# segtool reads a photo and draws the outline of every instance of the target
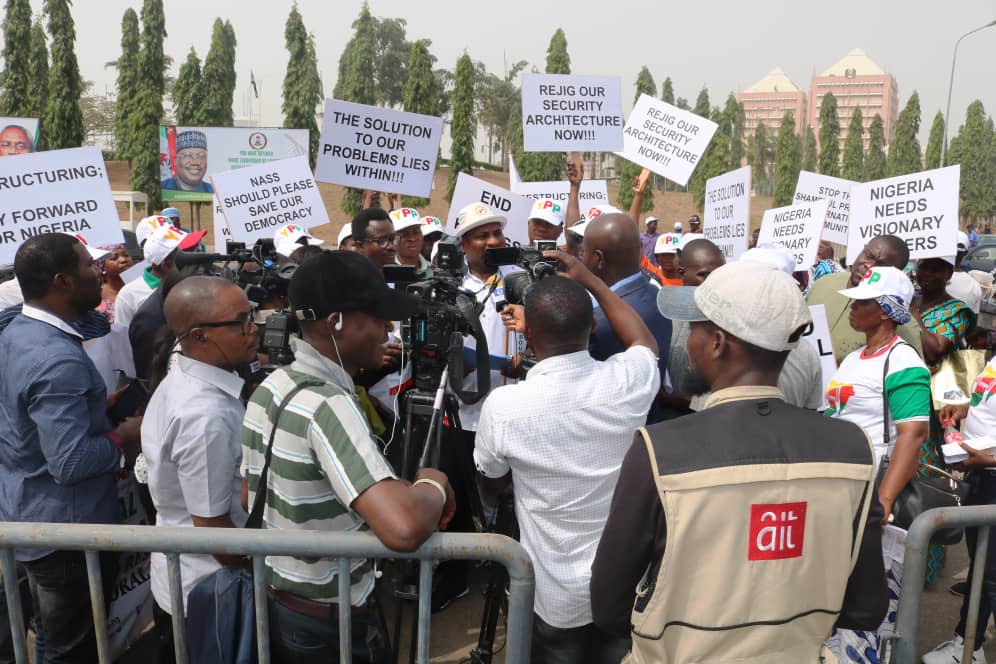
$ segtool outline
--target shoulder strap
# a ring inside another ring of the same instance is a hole
[[[263,511],[266,501],[268,473],[272,457],[272,450],[280,416],[292,399],[302,390],[309,387],[316,387],[323,384],[319,382],[309,381],[296,386],[286,395],[279,405],[272,420],[271,430],[266,448],[264,464],[261,470],[251,511],[244,528],[258,529],[262,527]]]
[[[887,395],[886,386],[886,380],[888,375],[889,369],[890,356],[895,349],[903,345],[912,347],[910,343],[903,341],[900,337],[900,340],[892,346],[886,355],[883,365],[883,376],[882,380],[883,398],[883,444],[886,449],[883,458],[883,464],[890,457],[889,437],[889,424],[890,412]]]

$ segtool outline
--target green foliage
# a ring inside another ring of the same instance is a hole
[[[211,44],[201,72],[203,95],[200,112],[196,115],[197,125],[227,127],[231,127],[234,123],[233,104],[236,85],[235,57],[236,39],[234,30],[229,22],[216,18],[213,26]]]
[[[675,106],[683,110],[691,111],[691,107],[687,99],[682,97],[677,97],[675,102]]]
[[[449,177],[445,199],[451,201],[457,178],[460,173],[472,174],[474,155],[474,141],[476,134],[475,103],[475,68],[468,54],[464,53],[458,61],[455,73],[455,85],[452,97],[453,109],[453,118],[451,128],[451,155],[449,165]]]
[[[30,87],[31,9],[30,0],[7,0],[3,25],[4,46],[2,51],[3,67],[3,87],[0,96],[0,115],[16,116],[20,117],[27,116],[31,106]]]
[[[816,136],[811,126],[807,125],[805,135],[802,140],[801,165],[801,170],[805,170],[811,172],[817,172],[818,156],[818,146]]]
[[[904,108],[899,114],[896,126],[895,138],[889,146],[887,164],[889,177],[922,171],[920,144],[918,138],[921,116],[918,92],[914,91]]]
[[[709,118],[711,113],[711,108],[709,96],[707,88],[703,86],[698,95],[692,112],[704,118]]]
[[[744,137],[745,113],[743,105],[736,98],[732,91],[728,96],[722,114],[721,123],[729,138],[729,164],[727,170],[734,170],[742,166],[746,151]]]
[[[752,180],[756,194],[769,197],[772,193],[774,148],[766,126],[760,121],[753,134],[748,141],[747,159],[752,168]]]
[[[925,159],[925,170],[935,169],[940,167],[943,137],[944,131],[944,117],[939,110],[933,120],[926,150]]]
[[[514,154],[518,163],[522,157],[522,116],[520,91],[514,80],[528,63],[523,60],[513,64],[510,69],[501,76],[485,71],[482,64],[477,64],[478,72],[477,78],[478,116],[479,123],[487,130],[489,157],[496,151],[499,163],[503,163],[506,155],[510,153]]]
[[[655,97],[657,93],[657,88],[652,75],[647,67],[643,66],[638,75],[636,82],[636,93],[634,96],[634,104],[638,101],[641,94],[646,94]]]
[[[700,162],[694,172],[689,184],[689,189],[693,194],[694,203],[697,210],[704,213],[705,207],[705,194],[708,180],[732,170],[730,166],[731,158],[731,147],[730,124],[726,121],[725,114],[717,108],[713,110],[710,119],[717,123],[718,127]],[[738,162],[737,168],[741,167]]]
[[[201,62],[192,46],[186,60],[180,68],[172,90],[172,96],[176,121],[177,125],[191,125],[195,124],[203,102],[204,88],[202,79]]]
[[[42,119],[42,134],[49,149],[61,149],[81,146],[84,138],[82,112],[80,102],[83,86],[75,53],[75,27],[70,8],[70,0],[44,0],[44,10],[48,17],[48,31],[52,39],[52,62],[49,73],[49,92],[45,113]]]
[[[131,117],[133,149],[130,176],[130,184],[133,190],[142,192],[149,196],[149,209],[158,209],[161,205],[159,149],[159,125],[161,114],[156,112],[157,108],[161,111],[161,98],[156,97],[150,85],[139,85]]]
[[[551,181],[561,179],[566,169],[566,158],[565,153],[559,152],[552,153],[546,152],[523,152],[516,152],[516,164],[523,181]],[[567,49],[567,41],[563,30],[558,29],[551,39],[547,52],[546,73],[551,74],[570,74],[570,59]],[[517,136],[522,126],[516,128]],[[521,125],[521,109],[519,121]]]
[[[406,37],[407,20],[401,18],[378,18],[374,17],[375,48],[376,104],[395,108],[403,103],[405,86],[409,73],[407,68],[412,44]]]
[[[134,154],[134,143],[131,132],[132,128],[134,106],[137,99],[137,90],[140,79],[139,67],[140,37],[139,19],[133,8],[127,8],[122,19],[121,54],[116,62],[117,75],[114,132],[116,158],[131,161]]]
[[[163,7],[163,0],[143,0],[141,15],[142,28],[141,39],[141,49],[139,57],[139,71],[143,85],[149,86],[153,93],[160,98],[160,115],[162,104],[161,99],[165,92],[165,75],[167,66],[163,48],[163,43],[167,35],[165,27],[165,19]]]
[[[374,105],[377,100],[375,56],[377,52],[376,21],[370,13],[368,5],[365,1],[357,19],[353,24],[355,31],[353,36],[347,44],[340,58],[339,67],[339,76],[333,93],[334,97],[341,100],[370,105]],[[354,188],[346,188],[341,207],[347,214],[354,215],[360,210],[362,203],[362,191]]]
[[[865,160],[865,173],[866,181],[872,181],[882,179],[887,176],[887,160],[884,149],[885,145],[884,126],[881,116],[876,112],[869,127],[869,144]]]
[[[994,125],[992,119],[986,116],[985,110],[981,101],[975,100],[968,106],[965,124],[960,127],[957,138],[959,148],[956,153],[952,150],[948,152],[948,157],[957,157],[957,162],[948,161],[961,164],[960,175],[961,215],[967,217],[976,219],[989,217],[996,213],[996,188],[992,185],[996,178],[996,152],[994,152]]]
[[[848,128],[848,132],[845,142],[841,175],[846,179],[859,182],[864,181],[865,175],[863,133],[863,120],[861,111],[859,107],[855,107]]]
[[[309,133],[309,163],[313,169],[315,166],[320,138],[315,109],[322,101],[322,85],[318,69],[316,51],[313,37],[308,33],[296,4],[292,7],[285,26],[285,44],[289,54],[288,63],[283,83],[283,97],[282,110],[284,114],[284,127],[291,128],[307,129]]]
[[[819,150],[818,167],[821,174],[833,176],[838,176],[840,172],[840,148],[839,144],[840,126],[836,100],[832,93],[827,93],[822,100],[819,117]]]
[[[801,157],[799,139],[795,132],[795,121],[792,112],[786,112],[780,124],[776,146],[775,159],[774,207],[791,205],[800,170]]]
[[[633,201],[634,193],[632,189],[635,180],[642,171],[642,167],[621,157],[616,157],[616,170],[619,180],[619,189],[617,199],[617,204],[623,211],[628,211]],[[657,93],[656,85],[648,68],[643,65],[637,77],[634,104],[643,93],[655,97]],[[648,212],[653,209],[653,188],[648,185],[640,212]]]
[[[47,37],[40,18],[32,24],[30,39],[28,105],[26,112],[27,116],[40,118],[43,114],[47,103],[48,93],[49,65],[47,42]],[[39,135],[39,149],[41,149],[44,142],[44,135]]]
[[[571,74],[571,64],[566,37],[564,31],[558,28],[551,39],[547,52],[546,67],[545,71],[549,74]]]
[[[408,76],[404,90],[404,111],[434,116],[439,115],[441,93],[438,80],[433,71],[433,63],[434,59],[428,49],[429,44],[428,40],[418,40],[411,45],[407,68]],[[404,196],[403,201],[404,206],[417,208],[426,206],[431,202],[429,198]]]
[[[670,77],[667,77],[661,85],[661,100],[671,104],[675,104],[675,98],[672,81]]]

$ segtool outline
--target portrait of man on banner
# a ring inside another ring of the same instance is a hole
[[[162,180],[161,185],[162,189],[196,192],[201,193],[212,193],[213,189],[210,183],[203,181],[207,173],[208,159],[207,135],[202,131],[191,129],[184,129],[176,132],[175,139],[169,142],[169,161],[172,165],[173,175]]]

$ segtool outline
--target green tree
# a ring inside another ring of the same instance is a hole
[[[703,86],[698,95],[692,112],[704,118],[709,118],[711,113],[711,108],[709,96],[707,88]]]
[[[134,140],[131,134],[132,128],[132,116],[137,95],[137,89],[140,79],[139,65],[140,37],[139,18],[133,8],[127,8],[122,19],[121,54],[116,63],[117,76],[116,89],[116,104],[114,126],[115,150],[117,158],[130,161],[134,154]]]
[[[2,51],[3,67],[3,86],[0,95],[0,114],[11,116],[26,116],[31,104],[29,93],[30,80],[31,14],[30,0],[7,0],[3,25],[4,46]]]
[[[564,31],[558,28],[551,39],[547,51],[546,67],[545,71],[549,74],[571,74],[571,62],[568,50],[568,45]]]
[[[236,40],[234,30],[229,22],[216,18],[213,26],[211,43],[201,71],[201,78],[203,90],[203,97],[196,124],[208,126],[231,127],[234,123],[233,106],[236,83],[235,60]]]
[[[494,163],[493,156],[497,152],[499,164],[503,162],[507,154],[513,153],[518,160],[522,155],[522,126],[521,95],[515,80],[518,75],[529,64],[524,60],[515,63],[501,76],[485,71],[483,64],[478,64],[477,94],[478,98],[478,120],[488,133],[488,157],[490,163]]]
[[[786,112],[780,124],[777,141],[775,157],[774,207],[786,206],[792,203],[800,169],[800,144],[799,139],[795,132],[795,121],[792,112]]]
[[[773,177],[772,168],[774,156],[774,151],[766,125],[760,121],[753,134],[749,139],[747,155],[748,164],[752,166],[752,178],[754,187],[757,194],[763,196],[772,196],[772,181]]]
[[[839,144],[840,126],[836,100],[832,93],[828,93],[822,98],[819,117],[819,150],[818,167],[821,174],[833,176],[838,176],[840,172],[840,148]]]
[[[316,118],[316,108],[322,101],[322,85],[318,67],[314,40],[305,27],[302,17],[295,3],[292,7],[285,26],[285,44],[289,54],[288,62],[283,84],[283,97],[282,110],[284,114],[284,127],[291,128],[307,129],[309,133],[309,163],[314,169],[319,143],[319,130]]]
[[[376,21],[370,13],[368,5],[365,1],[357,19],[353,24],[355,30],[353,36],[347,44],[340,58],[339,67],[339,75],[333,95],[336,99],[370,105],[374,105],[377,100],[375,55],[377,51],[376,32]],[[341,206],[344,212],[352,216],[360,211],[362,204],[362,190],[349,187],[345,191]]]
[[[718,127],[694,172],[689,184],[689,189],[693,194],[693,200],[697,210],[704,212],[705,195],[708,180],[731,170],[730,166],[731,156],[731,137],[729,133],[730,125],[725,121],[724,113],[717,108],[713,110],[710,118]]]
[[[720,119],[729,138],[729,164],[727,170],[733,170],[739,168],[743,165],[746,151],[744,137],[746,115],[743,105],[736,98],[732,92],[728,96]]]
[[[855,107],[848,128],[848,132],[845,142],[841,175],[845,179],[859,182],[864,181],[865,176],[863,132],[863,120],[860,107]]]
[[[167,62],[164,52],[163,44],[167,34],[165,26],[165,18],[163,6],[163,0],[143,0],[141,15],[142,30],[141,37],[141,49],[139,57],[139,69],[143,84],[150,86],[152,91],[161,98],[165,94]]]
[[[549,181],[561,179],[566,169],[566,158],[563,152],[524,152],[516,155],[516,162],[520,175],[524,181]],[[551,74],[570,74],[570,59],[567,49],[567,42],[566,37],[562,29],[558,29],[552,37],[547,50],[546,73]]]
[[[172,90],[172,97],[177,125],[191,125],[196,123],[203,100],[204,88],[202,79],[201,62],[192,46],[185,61],[180,68]]]
[[[675,97],[673,89],[673,84],[671,78],[667,77],[661,85],[661,100],[671,104],[675,104]]]
[[[811,172],[817,172],[818,156],[818,146],[816,136],[811,126],[807,125],[805,135],[802,139],[801,166],[801,170],[805,170]]]
[[[476,135],[475,102],[475,68],[468,54],[464,53],[458,61],[455,73],[455,85],[452,97],[453,117],[451,128],[451,156],[449,164],[449,177],[445,199],[451,201],[457,178],[460,173],[473,174],[474,142]]]
[[[929,170],[939,168],[941,159],[941,149],[943,140],[944,128],[944,117],[939,110],[933,120],[926,150],[925,159],[925,169]]]
[[[888,173],[889,177],[922,171],[921,152],[918,137],[921,118],[921,113],[918,93],[914,91],[903,110],[899,113],[896,126],[895,137],[889,146],[888,155]]]
[[[677,97],[675,102],[675,106],[683,110],[690,111],[692,110],[690,105],[687,99],[683,97]]]
[[[131,160],[130,182],[133,189],[148,195],[150,207],[158,207],[161,202],[159,150],[159,126],[164,113],[163,98],[166,86],[165,77],[167,62],[163,48],[166,32],[162,0],[144,0],[141,12],[142,30],[140,40],[141,46],[138,59],[138,73],[139,77],[135,99],[130,109],[129,156]]]
[[[642,167],[621,157],[616,157],[616,164],[619,181],[619,187],[617,202],[620,208],[628,211],[633,201],[633,194],[632,185],[642,171]],[[657,88],[653,78],[648,68],[644,65],[637,76],[634,104],[638,101],[642,93],[656,98]],[[653,209],[653,188],[648,185],[641,208],[641,212],[648,212]]]
[[[47,38],[40,17],[32,26],[30,40],[29,69],[29,86],[28,91],[29,105],[25,113],[30,117],[41,117],[45,111],[48,95],[49,61],[48,57]],[[39,150],[44,142],[44,135],[39,136]]]
[[[960,177],[961,215],[972,219],[987,218],[996,213],[996,194],[992,183],[996,180],[996,154],[993,149],[994,127],[992,119],[987,116],[982,102],[976,99],[968,106],[965,124],[960,127],[956,138],[959,148],[956,155],[948,152],[948,158],[958,158],[955,163],[961,164]]]
[[[428,49],[429,40],[418,40],[411,45],[407,68],[408,76],[404,90],[404,102],[403,107],[405,111],[435,116],[439,114],[441,92],[439,88],[439,83],[433,71],[433,57]],[[429,204],[430,198],[405,196],[402,203],[407,207],[423,207]]]
[[[46,137],[46,145],[51,149],[79,147],[83,140],[83,130],[82,111],[80,103],[83,87],[75,51],[75,27],[70,8],[70,0],[44,0],[44,10],[48,17],[48,31],[52,39],[51,53],[52,59],[49,75],[49,94],[42,122],[42,135]]]
[[[880,115],[876,112],[869,127],[869,143],[865,163],[865,173],[866,181],[872,181],[882,179],[887,176],[887,160],[885,152],[885,141],[883,121]]]
[[[407,67],[412,43],[407,40],[406,33],[407,24],[404,18],[374,18],[374,27],[376,47],[375,57],[376,93],[376,104],[390,107],[397,107],[403,103],[404,89],[406,81],[409,75]]]

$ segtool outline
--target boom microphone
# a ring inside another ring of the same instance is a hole
[[[231,259],[229,256],[222,254],[210,254],[195,252],[177,251],[173,258],[173,260],[178,269],[182,269],[189,266],[209,264],[217,262],[225,262]]]

